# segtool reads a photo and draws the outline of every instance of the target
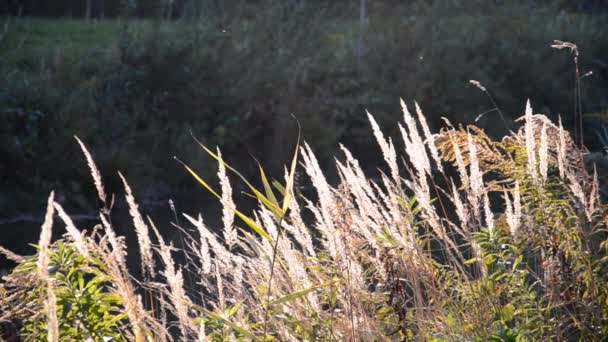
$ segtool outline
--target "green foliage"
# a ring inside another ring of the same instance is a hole
[[[112,280],[104,271],[104,261],[93,258],[88,259],[78,253],[74,246],[59,239],[50,251],[50,258],[49,271],[54,287],[61,340],[79,340],[90,337],[95,341],[101,341],[108,337],[118,341],[126,341],[121,327],[124,323],[126,316],[123,312],[120,299],[107,288],[112,285]],[[46,286],[33,280],[31,283],[18,283],[18,297],[19,305],[27,303],[20,315],[16,316],[23,321],[24,328],[21,333],[26,340],[33,341],[46,341],[47,323],[44,306]],[[37,274],[37,254],[18,265],[13,272],[12,277],[29,274]]]
[[[591,200],[599,200],[578,149],[567,144],[567,177],[560,177],[554,143],[560,130],[541,115],[534,118],[550,124],[551,149],[547,152],[548,174],[541,182],[530,176],[529,151],[521,130],[497,142],[480,127],[445,129],[426,144],[437,143],[443,162],[457,164],[456,147],[460,148],[465,166],[454,192],[441,190],[430,168],[404,182],[398,170],[377,182],[369,179],[347,150],[347,162],[338,162],[339,186],[331,188],[310,149],[303,152],[303,165],[319,195],[316,201],[295,197],[299,144],[284,184],[271,180],[259,164],[250,173],[260,174],[261,190],[206,146],[221,144],[236,160],[244,155],[243,145],[282,162],[291,130],[280,114],[294,108],[312,113],[303,123],[302,132],[326,160],[337,140],[370,140],[357,130],[365,125],[355,114],[362,103],[384,110],[389,98],[405,92],[424,101],[446,91],[449,95],[431,104],[431,112],[462,110],[478,100],[464,101],[466,80],[473,78],[526,84],[529,77],[550,96],[557,109],[567,102],[560,62],[550,52],[531,49],[557,35],[583,35],[582,43],[597,52],[605,47],[589,43],[605,36],[599,16],[552,16],[535,12],[524,19],[511,16],[448,15],[420,3],[422,13],[431,17],[390,15],[377,9],[385,20],[374,22],[365,34],[371,52],[358,61],[350,50],[360,31],[354,18],[334,19],[304,11],[289,18],[282,7],[269,7],[255,17],[230,19],[230,34],[216,28],[214,21],[189,27],[186,22],[131,21],[120,30],[118,42],[96,61],[56,55],[51,64],[31,50],[14,73],[15,55],[7,55],[0,68],[9,81],[0,85],[0,96],[8,99],[11,128],[0,131],[5,141],[28,137],[20,147],[2,147],[35,160],[42,155],[55,156],[71,133],[97,138],[102,163],[143,162],[153,171],[163,164],[150,164],[151,155],[124,152],[132,148],[168,154],[184,145],[185,127],[207,138],[199,144],[207,154],[239,178],[260,206],[252,216],[237,208],[205,180],[212,167],[184,164],[188,174],[224,204],[225,233],[233,227],[234,214],[247,226],[229,246],[199,220],[186,216],[198,229],[199,237],[180,241],[188,266],[176,269],[171,250],[154,227],[165,269],[141,281],[145,305],[127,301],[132,291],[125,284],[126,272],[121,264],[121,247],[108,221],[99,241],[91,239],[91,256],[80,255],[72,242],[58,241],[51,250],[51,278],[54,284],[62,339],[129,339],[121,333],[130,324],[153,339],[172,334],[176,325],[183,340],[200,333],[211,340],[280,340],[286,336],[298,340],[404,340],[408,339],[498,341],[555,340],[589,340],[608,332],[607,239],[605,207]],[[35,255],[22,262],[0,287],[0,304],[18,318],[24,319],[23,336],[33,340],[45,339],[47,319],[44,315],[45,282],[39,281]],[[520,226],[513,228],[498,196],[517,191],[521,201]],[[473,172],[470,144],[476,145],[483,196],[473,192],[467,179]],[[447,199],[462,194],[471,217],[453,220]],[[493,96],[501,103],[515,103],[528,86]],[[129,208],[139,236],[150,232],[134,205]],[[186,150],[184,160],[201,153],[198,145]],[[384,157],[392,168],[391,146],[383,146]],[[353,97],[329,106],[318,99],[336,101],[349,93]],[[475,65],[470,70],[454,68],[454,64]],[[569,25],[573,19],[589,20],[583,25]],[[108,252],[107,239],[116,258],[104,258]],[[423,142],[413,153],[427,153]],[[31,137],[48,137],[49,146]],[[516,49],[508,42],[518,41],[524,48]],[[395,70],[402,70],[408,77],[395,77]],[[108,208],[102,208],[102,219],[109,218]],[[372,162],[383,157],[367,152]],[[102,143],[122,139],[120,146]],[[517,74],[522,64],[530,74]],[[228,176],[220,176],[224,192]],[[72,156],[51,159],[58,164]],[[451,108],[440,101],[459,103]],[[434,159],[427,156],[411,163]],[[6,44],[16,44],[13,35]]]
[[[446,321],[450,329],[463,337],[471,333],[480,340],[535,340],[539,339],[578,340],[592,340],[603,333],[607,322],[605,293],[605,274],[601,271],[606,252],[602,248],[606,240],[606,221],[596,207],[590,218],[585,208],[588,204],[570,192],[570,180],[561,179],[554,158],[559,158],[551,150],[547,152],[550,163],[547,180],[543,184],[533,181],[527,171],[527,154],[522,135],[508,137],[499,142],[491,141],[484,132],[474,127],[468,127],[478,145],[478,158],[484,172],[492,174],[494,180],[489,183],[489,188],[497,192],[512,191],[516,181],[520,186],[524,223],[517,235],[510,233],[503,212],[495,228],[483,230],[474,234],[474,242],[481,248],[481,254],[466,263],[471,265],[481,261],[485,276],[473,281],[460,280],[449,284],[447,291],[453,291],[446,304]],[[438,141],[445,159],[455,162],[453,142],[466,152],[466,131],[445,131],[451,139]],[[582,165],[579,154],[572,152],[565,162],[569,165]],[[589,180],[586,172],[578,167],[570,171],[575,177]],[[548,133],[556,138],[558,133]],[[569,144],[568,151],[575,151]],[[465,154],[466,164],[469,157]]]
[[[441,192],[435,179],[424,173],[403,182],[398,172],[382,179],[385,190],[368,179],[346,148],[347,164],[338,162],[342,183],[336,188],[329,187],[309,146],[297,147],[284,183],[269,180],[263,168],[258,165],[263,191],[257,188],[216,153],[197,140],[201,148],[220,165],[221,195],[189,166],[182,164],[191,177],[224,204],[224,242],[199,221],[185,215],[198,229],[199,239],[189,237],[182,245],[189,258],[196,258],[197,269],[175,268],[171,246],[166,244],[154,226],[164,269],[140,282],[147,303],[142,305],[130,286],[122,243],[108,221],[108,208],[101,208],[103,228],[83,237],[69,230],[70,238],[51,245],[49,269],[62,339],[130,339],[124,332],[137,324],[136,336],[172,336],[171,325],[178,324],[180,337],[202,336],[210,340],[265,341],[283,340],[286,336],[298,340],[396,340],[426,338],[432,341],[459,340],[487,341],[592,340],[608,331],[607,251],[608,247],[606,208],[600,201],[596,178],[588,174],[580,152],[566,132],[542,115],[528,115],[525,127],[497,142],[477,127],[443,129],[434,139],[445,167],[457,166],[462,184],[452,186],[452,193]],[[31,340],[46,340],[49,319],[44,313],[48,281],[40,281],[36,255],[23,259],[2,251],[20,263],[0,286],[0,308],[9,312],[9,317],[24,320],[23,336]],[[313,230],[300,214],[300,204],[295,198],[295,176],[299,156],[319,194],[319,204],[303,199],[317,220]],[[226,169],[241,180],[261,206],[252,216],[238,210],[232,202]],[[132,198],[128,206],[139,234],[150,234]],[[235,214],[252,232],[242,228],[237,241],[227,242]],[[389,165],[393,166],[392,146],[374,129]],[[185,279],[199,276],[201,287],[185,290]],[[453,239],[441,229],[440,221],[451,224]],[[453,221],[449,213],[452,204],[459,213],[458,221]],[[205,294],[200,302],[192,300],[194,291]],[[540,161],[528,166],[531,150]],[[481,195],[472,189],[474,180],[481,183]],[[431,185],[447,198],[431,196]],[[536,148],[549,138],[560,143]],[[489,203],[494,196],[502,194],[504,202]],[[410,115],[405,109],[406,125],[413,127]],[[458,210],[456,196],[466,198]],[[472,214],[464,219],[462,207]],[[88,163],[97,180],[95,165]],[[427,147],[420,140],[420,154]],[[422,159],[409,159],[414,165]]]

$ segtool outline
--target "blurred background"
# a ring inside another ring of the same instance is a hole
[[[172,198],[178,212],[201,213],[213,224],[220,208],[172,157],[177,156],[208,179],[215,180],[217,164],[202,151],[189,132],[210,147],[220,146],[226,160],[249,178],[258,178],[257,158],[272,177],[282,179],[284,164],[289,163],[297,137],[299,120],[303,139],[311,145],[331,179],[336,179],[332,164],[341,142],[351,149],[372,176],[383,165],[364,110],[368,109],[388,134],[399,140],[395,124],[402,118],[399,97],[412,106],[415,99],[420,105],[434,130],[441,129],[443,116],[455,124],[476,124],[497,138],[516,126],[513,120],[521,115],[529,97],[536,112],[562,117],[567,127],[573,127],[575,106],[580,100],[584,121],[584,140],[591,151],[601,151],[608,135],[602,128],[608,117],[608,1],[389,0],[1,0],[0,5],[0,244],[19,253],[29,253],[38,236],[48,192],[53,190],[80,227],[89,228],[95,224],[98,205],[86,162],[73,136],[78,135],[89,148],[102,172],[108,192],[117,194],[114,210],[120,231],[121,216],[127,216],[117,170],[124,172],[143,210],[164,225],[175,218],[167,202]],[[580,97],[574,96],[577,79],[573,53],[550,47],[555,39],[578,44]],[[245,188],[235,182],[235,198]],[[133,234],[127,223],[120,234]],[[486,90],[469,83],[477,79]],[[496,108],[506,117],[502,121]]]

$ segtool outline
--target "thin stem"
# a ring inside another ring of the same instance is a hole
[[[268,282],[267,297],[267,303],[264,314],[264,322],[263,337],[263,341],[266,341],[266,336],[268,327],[268,323],[269,319],[268,314],[270,307],[270,300],[272,285],[272,280],[274,276],[274,268],[276,260],[278,249],[278,245],[280,238],[282,234],[282,224],[284,217],[282,215],[278,222],[278,228],[277,237],[274,242],[273,249],[273,253],[271,263],[271,267],[270,274]]]

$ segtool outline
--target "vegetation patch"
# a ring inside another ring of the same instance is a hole
[[[141,277],[134,279],[127,268],[125,246],[112,221],[111,204],[94,161],[82,143],[101,205],[98,224],[79,231],[51,192],[36,256],[23,257],[1,250],[20,265],[3,279],[0,289],[1,319],[22,323],[21,334],[31,340],[93,339],[164,340],[358,340],[368,341],[417,339],[522,341],[527,340],[593,340],[608,333],[608,313],[606,207],[600,200],[597,173],[586,170],[580,149],[562,125],[532,111],[529,102],[519,128],[502,140],[494,140],[476,126],[456,127],[449,125],[433,135],[419,106],[411,111],[402,101],[403,121],[398,127],[404,148],[385,137],[371,113],[368,118],[385,164],[380,179],[370,180],[350,151],[342,146],[344,160],[336,162],[340,182],[334,186],[329,185],[309,144],[297,148],[283,180],[269,180],[261,166],[259,191],[223,160],[220,154],[200,145],[217,162],[221,190],[217,190],[186,163],[184,167],[197,183],[217,197],[223,206],[221,227],[210,227],[200,215],[183,213],[172,225],[179,238],[169,242],[159,234],[155,224],[141,215],[132,190],[121,175],[139,247]],[[244,214],[234,205],[230,178],[241,178],[260,207],[251,215]],[[306,174],[317,194],[307,198],[300,194],[295,181],[297,169]],[[51,242],[52,230],[56,230],[55,213],[63,221],[68,234]]]

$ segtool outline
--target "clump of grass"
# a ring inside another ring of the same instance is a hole
[[[200,215],[182,214],[193,228],[175,225],[182,233],[187,264],[177,264],[174,247],[162,237],[150,219],[146,224],[135,202],[135,196],[123,176],[130,211],[140,244],[144,279],[133,280],[126,265],[124,243],[112,226],[99,171],[81,143],[104,207],[100,212],[100,224],[91,232],[80,233],[70,222],[58,203],[49,200],[49,213],[57,209],[69,230],[65,238],[51,245],[49,223],[44,225],[36,264],[12,255],[20,264],[2,283],[2,318],[25,319],[24,335],[41,340],[57,330],[59,339],[78,335],[94,339],[113,336],[135,341],[180,339],[205,341],[236,340],[349,340],[460,339],[464,340],[589,339],[608,333],[608,288],[606,284],[606,210],[599,200],[597,175],[586,171],[581,151],[567,132],[527,105],[520,129],[496,142],[477,127],[446,127],[433,135],[418,104],[413,115],[402,100],[404,125],[399,125],[404,148],[403,163],[399,164],[399,146],[386,138],[370,113],[369,119],[389,171],[376,180],[367,179],[359,161],[342,145],[344,159],[336,162],[340,182],[335,187],[328,183],[310,146],[299,146],[283,182],[269,180],[260,166],[262,190],[258,190],[216,153],[201,144],[204,151],[218,161],[222,192],[218,192],[185,163],[185,169],[223,204],[223,227],[209,227]],[[249,216],[235,208],[228,171],[243,180],[260,206]],[[296,195],[294,176],[298,163],[316,191],[316,199]],[[81,308],[84,298],[101,295],[99,302],[86,302],[95,314],[72,317],[66,301]],[[80,262],[52,264],[47,259],[67,249]],[[83,319],[102,323],[103,337]],[[74,283],[61,281],[65,274],[83,274]],[[59,271],[45,272],[47,265],[56,265]]]

